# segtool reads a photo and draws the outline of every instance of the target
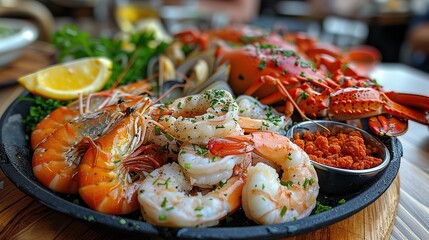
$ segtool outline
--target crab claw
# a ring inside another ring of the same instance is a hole
[[[371,117],[368,119],[368,123],[370,130],[374,133],[379,136],[398,136],[402,135],[407,132],[408,126],[408,122],[407,120],[394,117],[386,115],[379,115],[377,116]]]

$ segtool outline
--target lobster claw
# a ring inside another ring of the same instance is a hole
[[[408,126],[408,121],[404,119],[398,118],[388,115],[379,115],[377,116],[373,116],[368,119],[368,123],[370,130],[374,133],[379,136],[398,136],[402,135],[407,132]]]

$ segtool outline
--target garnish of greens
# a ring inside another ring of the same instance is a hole
[[[327,211],[333,208],[330,206],[321,204],[318,200],[316,203],[315,214],[321,213],[322,212]]]
[[[95,57],[102,56],[110,58],[113,62],[112,73],[111,77],[103,89],[110,89],[115,83],[119,76],[122,76],[119,85],[130,83],[146,78],[146,71],[149,60],[154,56],[163,52],[167,48],[167,43],[161,42],[156,42],[153,33],[145,32],[130,34],[127,42],[120,38],[102,37],[94,38],[88,33],[83,31],[79,31],[77,27],[73,25],[67,25],[55,32],[52,37],[52,45],[58,50],[58,61],[62,62],[73,59],[77,59],[87,57]],[[31,96],[21,99],[35,102],[30,108],[29,113],[24,121],[28,135],[40,121],[47,115],[55,109],[70,102]]]

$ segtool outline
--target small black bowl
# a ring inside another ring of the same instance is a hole
[[[314,161],[311,161],[318,175],[320,188],[320,191],[324,193],[338,195],[353,192],[359,190],[387,167],[390,161],[390,155],[387,148],[378,138],[363,130],[344,123],[325,120],[316,120],[312,121],[307,121],[296,124],[288,130],[287,135],[290,139],[293,139],[293,135],[297,133],[301,135],[305,132],[310,132],[312,133],[326,131],[320,126],[323,126],[329,129],[332,135],[335,135],[340,132],[347,133],[354,130],[360,131],[366,145],[376,146],[378,155],[374,156],[382,159],[382,163],[375,167],[367,169],[359,170],[343,169],[325,165]]]

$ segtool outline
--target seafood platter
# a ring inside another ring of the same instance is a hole
[[[121,85],[122,74],[113,78],[120,80],[107,88],[73,96],[55,92],[57,97],[69,100],[66,105],[60,106],[44,117],[27,133],[24,121],[32,113],[35,102],[22,100],[37,95],[50,98],[52,92],[39,90],[20,80],[28,90],[10,106],[1,119],[0,157],[2,170],[19,188],[48,207],[85,221],[110,227],[133,235],[191,239],[198,238],[253,239],[287,237],[310,232],[342,220],[363,209],[382,195],[396,178],[403,150],[397,136],[406,132],[408,119],[428,125],[424,110],[412,104],[427,101],[427,97],[385,91],[375,80],[355,70],[360,64],[374,64],[375,50],[368,48],[354,49],[353,54],[300,33],[280,34],[249,26],[233,26],[204,32],[190,30],[176,34],[161,53],[151,57],[142,73],[145,79]],[[129,70],[135,59],[131,58],[125,70]],[[359,128],[349,125],[350,121],[360,123]],[[109,61],[108,57],[97,57],[97,61]],[[343,181],[351,184],[335,184]]]

